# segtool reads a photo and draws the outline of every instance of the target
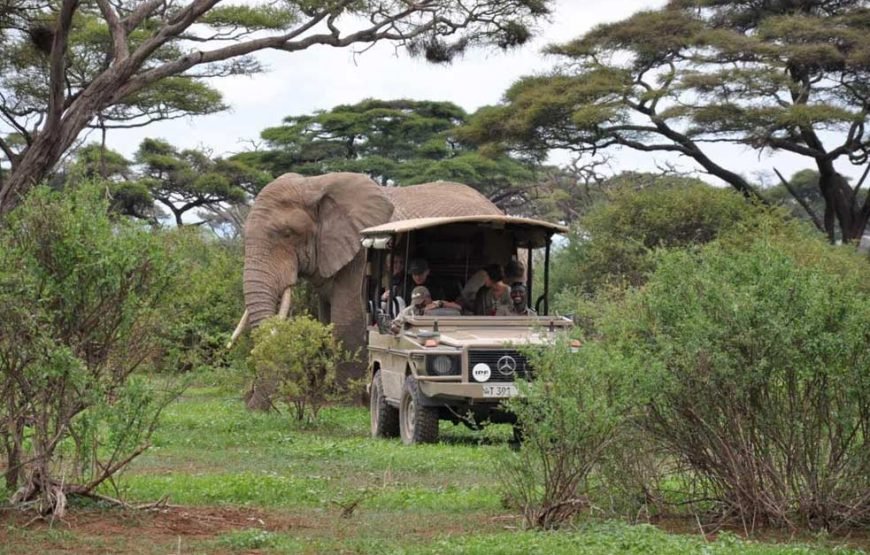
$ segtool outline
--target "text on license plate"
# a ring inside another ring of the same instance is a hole
[[[517,386],[513,384],[506,384],[488,385],[482,385],[484,397],[509,397],[516,396],[518,392]]]

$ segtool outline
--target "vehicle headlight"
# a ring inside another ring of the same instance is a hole
[[[427,372],[431,375],[441,376],[460,375],[460,356],[441,355],[427,356]]]

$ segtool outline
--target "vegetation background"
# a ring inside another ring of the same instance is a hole
[[[866,458],[870,408],[869,315],[866,254],[856,250],[868,222],[868,7],[861,1],[756,2],[672,1],[548,49],[565,62],[551,73],[520,79],[498,104],[470,113],[447,101],[375,98],[286,118],[262,132],[262,145],[229,157],[148,137],[129,160],[107,143],[109,130],[227,109],[208,79],[261,71],[251,53],[267,47],[300,53],[314,44],[344,46],[392,40],[431,62],[446,63],[471,46],[521,46],[553,3],[544,0],[408,3],[289,2],[284,8],[220,6],[198,1],[169,12],[159,0],[127,6],[105,1],[11,2],[0,5],[0,364],[0,444],[4,465],[3,550],[22,551],[376,552],[823,552],[862,548],[870,522],[870,467]],[[443,430],[443,444],[413,448],[367,439],[365,411],[334,402],[330,367],[342,354],[324,325],[301,315],[316,305],[312,289],[297,288],[296,319],[226,349],[226,341],[243,307],[241,284],[243,218],[256,193],[277,173],[363,172],[387,187],[445,178],[471,184],[509,213],[561,221],[573,228],[553,256],[554,308],[576,320],[577,353],[567,343],[531,356],[541,375],[514,405],[524,443],[510,450],[511,429]],[[744,174],[742,160],[718,157],[710,146],[722,143],[803,157],[807,168],[769,188]],[[730,186],[718,189],[667,166],[654,173],[608,171],[613,148],[678,153]],[[295,412],[248,413],[241,407],[247,378],[256,371],[274,373]],[[554,148],[573,152],[577,159],[558,168],[545,162]],[[88,128],[101,132],[99,144],[77,143]],[[345,23],[364,20],[371,26],[348,33]],[[317,24],[328,32],[300,37]]]

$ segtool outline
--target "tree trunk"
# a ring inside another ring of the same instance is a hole
[[[834,243],[835,235],[835,221],[839,226],[842,243],[851,243],[858,244],[866,228],[870,214],[866,206],[860,206],[857,197],[844,176],[835,170],[832,163],[819,163],[819,186],[826,203],[825,220],[825,228],[830,240]]]
[[[39,133],[35,134],[34,139],[14,166],[0,189],[0,219],[10,212],[30,190],[45,178],[93,118],[111,102],[111,98],[117,91],[117,81],[129,76],[135,68],[131,66],[123,76],[109,69],[89,86],[86,94],[81,94],[64,112],[60,119],[51,121]]]
[[[6,469],[4,473],[6,491],[11,493],[17,490],[21,473],[21,448],[23,440],[24,423],[22,418],[11,418],[8,424],[9,428],[6,432],[5,442],[6,458]]]
[[[60,134],[52,134],[51,136],[39,135],[37,139],[27,150],[25,154],[11,171],[0,189],[0,218],[6,215],[15,207],[31,188],[44,179],[50,170],[59,159],[63,149],[62,140]]]

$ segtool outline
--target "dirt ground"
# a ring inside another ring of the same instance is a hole
[[[153,549],[165,553],[190,552],[180,546],[191,543],[210,540],[232,531],[258,529],[279,533],[315,527],[317,523],[299,517],[266,512],[253,508],[223,507],[169,507],[145,510],[120,510],[78,509],[69,513],[62,521],[51,521],[33,518],[32,514],[10,511],[0,512],[0,553],[37,553],[41,547],[43,553],[111,553],[148,552]],[[42,536],[34,543],[35,536]]]

